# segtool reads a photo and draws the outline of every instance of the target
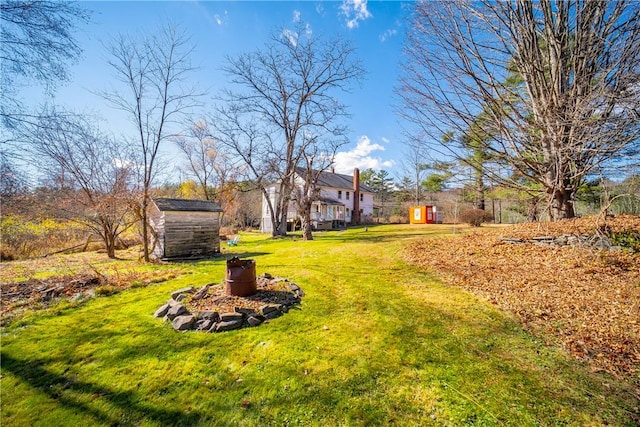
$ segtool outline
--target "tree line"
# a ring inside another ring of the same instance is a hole
[[[126,115],[134,131],[120,136],[99,127],[100,119],[84,113],[66,111],[52,105],[33,112],[19,102],[16,88],[34,81],[53,93],[57,83],[68,78],[67,68],[79,58],[80,48],[72,33],[76,25],[90,25],[91,14],[73,2],[11,1],[1,3],[2,45],[2,199],[30,191],[19,178],[25,173],[20,164],[33,164],[65,200],[54,198],[55,215],[77,221],[102,239],[109,256],[114,257],[117,238],[136,224],[140,227],[145,261],[150,259],[148,213],[151,197],[160,193],[161,150],[172,145],[181,155],[182,173],[192,185],[190,196],[218,202],[228,214],[248,192],[264,195],[274,236],[286,234],[288,204],[295,203],[302,214],[304,239],[312,239],[309,209],[318,196],[316,184],[320,172],[331,169],[336,152],[347,143],[348,107],[339,99],[366,75],[352,43],[338,37],[327,37],[307,31],[303,22],[293,29],[276,28],[260,49],[224,58],[223,67],[229,83],[208,112],[203,105],[204,92],[193,82],[193,45],[187,32],[174,25],[164,25],[152,34],[122,34],[104,46],[114,84],[109,91],[94,90],[110,105]],[[497,193],[521,200],[530,221],[546,212],[552,221],[575,216],[575,202],[598,179],[600,191],[616,190],[606,197],[627,200],[609,180],[616,167],[624,168],[631,192],[639,164],[640,47],[639,6],[633,2],[550,1],[471,2],[459,0],[445,3],[415,2],[406,40],[402,79],[398,82],[399,114],[406,126],[406,151],[402,174],[394,184],[386,171],[364,171],[364,182],[377,190],[377,203],[383,217],[390,215],[384,211],[405,202],[420,204],[445,190],[455,191],[482,211]],[[306,172],[301,186],[295,184],[295,172],[300,166]],[[266,197],[272,183],[277,183],[275,197]]]

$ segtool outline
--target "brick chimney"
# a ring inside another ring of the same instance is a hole
[[[356,225],[360,224],[361,219],[360,216],[360,184],[359,169],[355,167],[353,175],[353,187],[354,193],[353,204],[353,208],[352,212],[351,219],[352,224]]]

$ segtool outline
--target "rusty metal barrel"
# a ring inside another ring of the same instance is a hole
[[[256,274],[256,264],[254,259],[246,259],[242,260],[236,257],[227,260],[226,277],[226,288],[225,293],[229,296],[249,296],[255,294],[257,291]]]

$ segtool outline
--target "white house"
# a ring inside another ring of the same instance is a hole
[[[311,214],[312,224],[315,230],[325,230],[345,228],[349,224],[357,224],[369,222],[373,214],[373,201],[374,193],[372,189],[360,184],[359,171],[356,167],[353,176],[328,172],[321,172],[317,182],[318,197],[312,204]],[[267,200],[263,194],[262,209],[261,231],[268,233],[272,233],[272,225]],[[293,230],[296,223],[300,221],[300,216],[296,210],[295,203],[291,202],[288,209],[287,224],[288,230]],[[274,184],[266,189],[273,204],[274,203],[278,186]],[[295,178],[298,185],[302,186],[304,169],[297,169]]]

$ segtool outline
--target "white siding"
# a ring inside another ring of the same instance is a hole
[[[319,195],[320,199],[330,199],[344,204],[344,208],[336,206],[325,206],[322,212],[316,212],[312,210],[312,219],[335,220],[342,220],[348,223],[351,222],[354,203],[354,192],[352,188],[351,189],[328,187],[320,187]],[[373,193],[361,191],[362,199],[359,203],[359,207],[362,211],[361,220],[372,217],[373,213]],[[262,205],[262,212],[261,231],[267,233],[272,233],[272,226],[266,199],[263,194]],[[288,218],[293,220],[297,215],[294,203],[290,203]],[[268,190],[272,202],[275,200],[276,186],[271,186]],[[298,178],[297,181],[300,186],[302,181]],[[345,198],[348,191],[349,199]]]

